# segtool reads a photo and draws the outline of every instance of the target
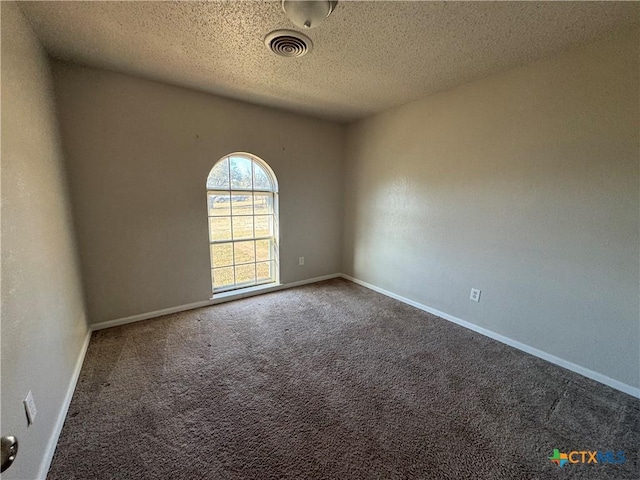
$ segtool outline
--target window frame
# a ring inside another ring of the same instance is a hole
[[[280,281],[279,254],[279,225],[278,184],[277,179],[273,171],[265,161],[255,155],[245,152],[234,152],[221,157],[211,168],[207,177],[206,188],[207,210],[207,222],[209,242],[210,268],[211,285],[213,298],[219,294],[273,284],[278,285]],[[251,161],[251,188],[234,188],[231,172],[232,164],[231,158],[242,158]],[[209,179],[215,168],[226,159],[228,163],[229,175],[228,189],[214,188],[209,188]],[[230,239],[226,240],[212,239],[211,218],[230,218]],[[251,237],[234,238],[233,218],[252,217],[253,233]],[[232,263],[227,266],[215,266],[212,246],[226,244],[231,245]],[[211,215],[210,200],[211,195],[225,196],[229,197],[229,215]],[[254,242],[253,261],[240,263],[236,263],[236,244],[242,242]],[[233,214],[233,198],[244,194],[250,194],[252,213]],[[216,288],[214,275],[217,268],[233,268],[233,284]],[[254,265],[254,276],[253,281],[238,283],[236,279],[237,266]],[[255,194],[264,194],[271,199],[271,213],[256,213]],[[256,235],[255,218],[265,216],[270,217],[271,235]],[[273,189],[255,188],[255,165],[261,168],[266,174]],[[258,261],[257,246],[255,242],[269,240],[269,256],[267,261]],[[269,263],[270,277],[262,281],[258,280],[258,265],[262,263]]]

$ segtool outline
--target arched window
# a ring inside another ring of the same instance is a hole
[[[234,153],[224,157],[216,163],[210,172],[206,182],[207,195],[212,283],[214,293],[278,281],[278,190],[276,178],[269,166],[262,160],[253,155],[245,153]]]

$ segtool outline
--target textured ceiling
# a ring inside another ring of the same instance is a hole
[[[280,58],[268,51],[263,42],[265,35],[274,29],[295,28],[282,13],[279,2],[228,1],[224,2],[25,2],[20,5],[52,57],[140,76],[257,103],[342,121],[351,120],[512,67],[523,65],[563,50],[596,40],[615,30],[639,25],[639,2],[340,2],[332,15],[319,27],[305,32],[313,40],[314,50],[302,58]]]

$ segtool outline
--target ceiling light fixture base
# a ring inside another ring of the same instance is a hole
[[[334,11],[337,5],[338,1],[322,0],[282,0],[282,8],[286,16],[291,20],[293,24],[300,28],[307,29],[315,28]]]

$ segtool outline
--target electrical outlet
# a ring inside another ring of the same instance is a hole
[[[305,258],[303,257],[299,257],[299,264],[300,266],[304,265],[305,261]]]
[[[31,391],[29,391],[25,398],[23,402],[24,404],[28,422],[28,426],[29,425],[33,424],[36,416],[37,415],[37,411],[34,399]]]
[[[471,289],[470,300],[477,302],[481,301],[480,300],[481,290],[473,288]]]

